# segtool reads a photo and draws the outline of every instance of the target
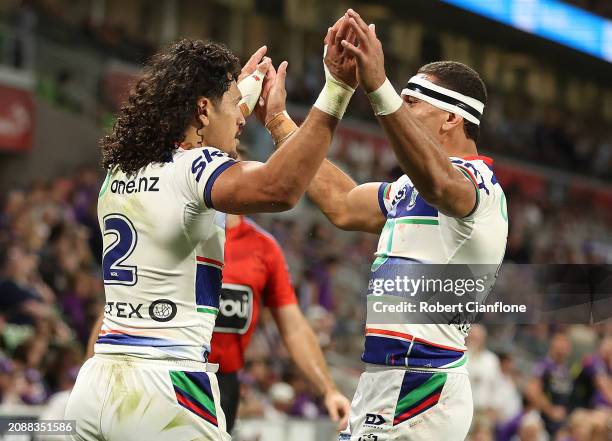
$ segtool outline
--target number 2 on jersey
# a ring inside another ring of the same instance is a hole
[[[137,243],[138,238],[137,233],[132,223],[128,218],[121,214],[114,213],[106,216],[103,218],[104,236],[111,235],[115,236],[115,239],[104,251],[102,262],[104,283],[108,285],[123,285],[132,286],[136,284],[137,280],[137,266],[123,265],[123,263],[132,253]]]

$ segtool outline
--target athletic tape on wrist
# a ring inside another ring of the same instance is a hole
[[[341,81],[335,79],[323,61],[325,76],[326,82],[314,105],[318,109],[335,117],[341,119],[347,108],[355,89]],[[327,50],[327,44],[324,48],[323,60],[324,60]]]
[[[265,72],[257,70],[254,73],[244,78],[238,83],[238,87],[242,95],[242,98],[239,104],[241,110],[245,118],[253,112],[261,93],[263,84],[263,80],[265,76]]]
[[[385,79],[385,82],[376,90],[367,95],[376,116],[380,116],[387,115],[396,112],[401,107],[403,100],[397,93],[388,79]]]
[[[274,141],[275,145],[279,145],[287,139],[297,130],[298,126],[291,118],[285,110],[276,114],[265,124],[265,128],[269,131]]]

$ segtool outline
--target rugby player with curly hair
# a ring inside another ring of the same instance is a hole
[[[107,174],[98,201],[98,215],[104,242],[102,269],[106,300],[103,323],[95,345],[95,355],[83,365],[67,405],[66,419],[76,420],[75,440],[230,440],[220,402],[215,366],[208,363],[211,339],[219,307],[225,236],[225,213],[242,214],[288,210],[297,203],[325,157],[335,129],[355,88],[346,84],[347,59],[339,40],[346,36],[347,26],[336,26],[328,31],[325,61],[326,84],[300,129],[287,131],[284,86],[287,62],[281,63],[276,71],[264,56],[265,48],[255,53],[241,72],[238,59],[224,45],[196,40],[181,40],[154,56],[135,85],[120,112],[112,133],[102,140],[102,162]],[[256,113],[269,130],[279,148],[265,163],[235,160],[238,138],[245,123],[245,115],[257,106]]]

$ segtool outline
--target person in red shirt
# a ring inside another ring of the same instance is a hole
[[[332,420],[339,422],[339,428],[345,427],[350,405],[348,400],[339,392],[330,376],[325,360],[314,333],[299,308],[281,248],[272,236],[251,220],[242,216],[228,215],[226,221],[225,265],[223,269],[223,284],[218,315],[212,340],[212,350],[208,362],[219,364],[218,380],[220,389],[221,405],[225,413],[228,430],[230,434],[234,424],[239,401],[239,385],[238,372],[244,365],[244,353],[256,327],[262,305],[270,308],[284,343],[293,360],[315,389],[323,398],[325,406]]]

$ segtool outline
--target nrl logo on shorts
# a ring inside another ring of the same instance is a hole
[[[385,423],[385,418],[378,414],[374,414],[368,413],[367,412],[364,424],[366,426],[379,426]]]
[[[378,435],[368,434],[360,437],[359,437],[358,441],[378,441]]]

